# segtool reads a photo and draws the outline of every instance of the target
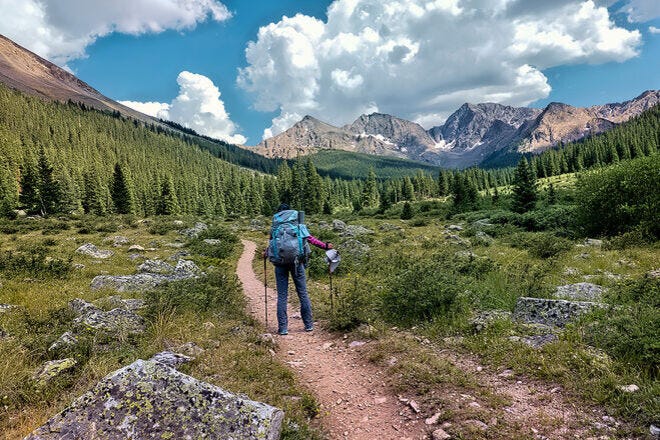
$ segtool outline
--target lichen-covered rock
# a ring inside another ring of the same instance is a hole
[[[144,332],[145,328],[144,319],[138,315],[130,311],[118,308],[105,312],[93,312],[79,317],[74,320],[74,324],[79,325],[91,330],[104,331],[109,333],[132,334],[139,334]]]
[[[556,287],[555,296],[558,298],[576,301],[600,301],[604,289],[600,286],[595,284],[584,282],[571,284]]]
[[[360,225],[347,225],[341,235],[348,237],[354,237],[364,235],[373,234],[375,232]]]
[[[518,299],[514,312],[514,317],[516,320],[528,323],[536,323],[561,327],[565,326],[569,322],[590,311],[599,306],[597,303],[536,298],[522,297]]]
[[[138,360],[132,364],[108,375],[91,390],[77,399],[66,409],[52,418],[28,436],[25,440],[85,439],[97,438],[106,440],[141,439],[216,439],[251,440],[256,439],[275,440],[280,438],[284,412],[266,404],[239,397],[213,385],[199,381],[159,362]]]
[[[55,341],[51,345],[48,349],[48,351],[56,351],[61,349],[73,347],[78,344],[78,341],[74,334],[70,332],[65,332]]]
[[[73,368],[78,362],[72,358],[65,358],[67,359],[54,360],[46,362],[33,376],[33,380],[37,382],[38,385],[44,385],[48,382],[62,373]]]
[[[174,273],[175,268],[171,265],[161,260],[147,260],[140,265],[139,265],[137,269],[139,273],[162,274],[166,275]]]
[[[145,307],[146,304],[144,300],[140,299],[124,299],[118,295],[113,295],[108,297],[102,298],[94,302],[96,306],[106,309],[121,308],[130,311],[135,311]]]
[[[152,289],[164,283],[199,277],[204,276],[204,272],[193,262],[188,260],[179,260],[175,267],[159,260],[148,260],[149,264],[143,264],[138,267],[139,271],[154,270],[161,271],[165,273],[139,273],[132,275],[115,276],[105,275],[96,276],[91,283],[91,290],[110,289],[120,292],[141,292]]]
[[[85,315],[90,313],[97,312],[101,312],[102,310],[96,306],[80,298],[77,298],[69,301],[68,306],[74,313],[77,316]]]
[[[76,251],[81,254],[86,255],[98,259],[106,259],[114,255],[114,252],[109,250],[102,250],[97,247],[94,244],[88,243],[79,247]]]
[[[207,230],[208,230],[208,225],[204,223],[200,222],[197,222],[192,228],[186,229],[179,231],[180,234],[185,236],[189,238],[196,238],[203,232]]]
[[[473,318],[470,323],[474,331],[478,333],[484,330],[493,324],[494,322],[504,320],[511,320],[511,312],[506,311],[502,310],[489,310],[487,311],[483,311]]]
[[[119,247],[130,244],[130,239],[124,236],[112,236],[114,237],[109,237],[104,240],[104,242],[112,242],[113,246],[115,247]]]
[[[154,355],[149,360],[167,365],[173,368],[177,368],[181,365],[192,362],[196,358],[171,351],[164,351]]]
[[[340,220],[336,219],[335,218],[332,222],[332,227],[334,231],[339,232],[343,232],[346,228],[346,223]]]

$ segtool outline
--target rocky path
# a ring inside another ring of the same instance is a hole
[[[290,323],[289,336],[278,337],[280,349],[277,355],[295,370],[302,381],[314,392],[321,407],[321,422],[330,439],[342,439],[365,440],[423,439],[427,438],[423,419],[413,418],[411,412],[384,383],[384,373],[373,365],[369,364],[345,341],[319,328],[311,333],[304,332],[302,320],[290,318],[298,312],[289,308]],[[263,280],[259,280],[253,270],[252,263],[256,248],[255,242],[243,240],[244,250],[238,262],[237,272],[249,301],[250,310],[259,320],[264,321],[264,291]],[[276,293],[268,288],[269,318],[269,331],[276,332],[275,311]]]

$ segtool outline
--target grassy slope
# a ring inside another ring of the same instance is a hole
[[[46,243],[49,257],[69,259],[87,266],[62,279],[48,277],[41,279],[29,273],[13,274],[0,271],[0,302],[18,305],[22,309],[0,315],[0,327],[13,336],[0,340],[0,436],[9,439],[21,438],[66,406],[70,401],[90,388],[105,375],[140,358],[147,359],[156,352],[191,341],[206,349],[196,362],[183,371],[199,379],[274,405],[286,410],[287,420],[284,438],[293,439],[317,438],[307,423],[316,410],[314,400],[306,390],[297,384],[292,373],[284,366],[274,361],[269,353],[270,345],[262,342],[259,336],[262,330],[243,310],[243,296],[240,290],[226,291],[229,300],[207,310],[197,310],[192,307],[174,311],[161,310],[148,318],[148,329],[142,337],[104,341],[102,348],[86,340],[79,349],[54,354],[47,351],[51,343],[71,327],[67,302],[75,297],[91,301],[113,294],[113,292],[93,292],[88,288],[92,277],[100,273],[121,274],[134,273],[136,264],[128,259],[127,246],[116,248],[103,240],[105,236],[124,235],[133,243],[157,249],[146,252],[145,257],[166,259],[179,250],[166,245],[182,238],[173,230],[172,220],[158,220],[156,226],[135,223],[129,219],[85,219],[65,222],[46,220],[3,223],[0,238],[0,252]],[[80,362],[75,370],[41,390],[34,387],[29,377],[45,361],[73,355]],[[114,249],[115,255],[107,260],[94,262],[92,258],[73,253],[76,248],[87,241],[106,249]],[[240,253],[240,246],[236,246],[230,256],[223,260],[195,255],[191,256],[202,268],[211,265],[225,267],[232,280],[235,261]],[[141,297],[141,294],[124,294],[123,297]],[[56,224],[67,229],[47,228]],[[187,291],[192,299],[195,292]],[[79,233],[80,227],[88,233]]]
[[[436,175],[438,167],[433,166],[419,162],[396,158],[341,151],[331,151],[325,150],[309,156],[317,168],[320,174],[332,177],[349,179],[360,178],[366,178],[372,166],[379,178],[387,178],[408,176],[412,176],[420,170]]]

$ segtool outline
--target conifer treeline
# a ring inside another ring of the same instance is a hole
[[[260,173],[219,160],[220,152],[204,147],[184,136],[114,114],[88,110],[78,105],[43,101],[0,86],[0,215],[9,215],[17,209],[40,214],[80,211],[101,215],[114,212],[148,216],[161,214],[240,215],[271,214],[282,200],[309,213],[331,213],[336,209],[386,208],[395,203],[451,195],[467,208],[476,202],[479,190],[497,191],[497,187],[513,183],[514,168],[487,170],[472,168],[461,171],[441,170],[434,174],[421,171],[411,177],[380,179],[372,169],[365,180],[334,179],[320,176],[311,160],[304,158],[293,163],[281,162],[274,175]],[[607,133],[531,158],[529,167],[539,177],[597,166],[658,151],[658,106],[645,114]]]

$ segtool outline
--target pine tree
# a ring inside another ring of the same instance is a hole
[[[362,191],[361,202],[361,208],[370,208],[378,206],[379,200],[378,184],[376,179],[376,175],[372,166],[370,169]]]
[[[20,168],[20,189],[19,202],[21,207],[29,213],[36,213],[40,211],[41,203],[39,192],[39,176],[34,166],[26,160]]]
[[[17,206],[18,202],[18,189],[16,184],[16,180],[7,164],[0,164],[0,216],[7,217],[14,215],[13,213]]]
[[[530,167],[527,160],[524,156],[519,162],[515,172],[514,181],[512,210],[515,212],[523,213],[534,209],[537,199],[537,194],[536,179],[533,171]]]
[[[162,215],[175,215],[180,213],[180,209],[174,185],[171,176],[167,176],[162,182],[158,206],[155,214]]]
[[[557,195],[553,183],[550,183],[548,187],[547,196],[547,200],[549,205],[552,205],[557,203]]]
[[[411,204],[407,201],[406,201],[403,206],[402,212],[400,218],[404,220],[407,220],[412,218],[414,213]]]
[[[404,200],[410,201],[414,200],[414,187],[410,178],[410,177],[406,176],[404,179],[402,188],[401,199]]]
[[[42,215],[50,214],[62,211],[62,188],[60,183],[54,177],[54,170],[46,156],[43,146],[39,153],[37,165],[37,171],[39,175],[38,183],[39,187],[38,191],[40,204],[39,208]]]
[[[116,213],[121,214],[131,214],[135,212],[134,199],[130,182],[130,181],[123,171],[122,166],[116,162],[110,188],[111,197],[114,207]]]

